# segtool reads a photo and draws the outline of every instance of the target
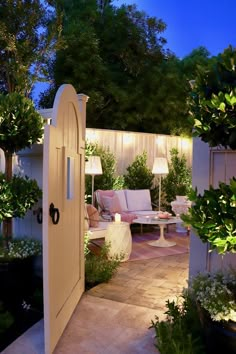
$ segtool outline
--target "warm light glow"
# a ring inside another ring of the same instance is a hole
[[[88,159],[85,164],[85,174],[93,176],[92,177],[92,205],[94,205],[94,179],[95,175],[100,175],[103,173],[102,170],[101,161],[100,156],[89,156]]]
[[[189,150],[191,147],[192,143],[190,139],[186,138],[182,138],[181,141],[181,145],[184,150]]]
[[[115,222],[121,222],[121,215],[119,213],[115,213]]]
[[[92,175],[98,175],[102,174],[102,171],[101,160],[99,156],[89,156],[88,159],[85,164],[85,174]]]
[[[94,130],[89,130],[87,127],[86,132],[86,140],[88,140],[90,142],[94,142],[98,141],[99,133]]]
[[[161,175],[168,174],[168,163],[166,158],[162,157],[156,157],[154,161],[152,172],[153,174],[157,174]]]
[[[156,139],[156,144],[160,146],[163,146],[166,142],[166,137],[161,135],[159,135]]]
[[[159,211],[161,211],[161,181],[162,175],[168,174],[169,170],[168,169],[168,165],[167,158],[161,157],[156,157],[154,160],[154,162],[152,172],[154,174],[156,174],[160,176],[159,179]]]
[[[129,145],[127,144],[132,144],[134,140],[134,135],[131,133],[126,133],[125,135],[124,133],[123,139],[123,143]]]

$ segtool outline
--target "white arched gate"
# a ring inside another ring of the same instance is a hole
[[[64,85],[59,88],[54,101],[51,125],[45,126],[43,158],[43,267],[44,289],[44,319],[45,353],[48,354],[52,353],[84,290],[84,250],[83,246],[84,220],[84,168],[85,126],[85,109],[87,96],[79,95],[80,106],[79,108],[78,96],[71,85]]]

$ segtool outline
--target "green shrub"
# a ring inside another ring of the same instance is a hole
[[[171,160],[169,164],[169,172],[166,177],[162,181],[162,190],[165,194],[165,199],[168,207],[171,201],[173,201],[176,199],[176,195],[181,195],[183,196],[188,195],[191,189],[192,178],[191,175],[191,169],[187,165],[187,161],[185,155],[179,156],[179,153],[177,149],[174,148],[170,150]]]
[[[124,176],[125,186],[129,189],[149,189],[149,191],[152,187],[154,176],[152,172],[148,166],[147,165],[147,153],[144,151],[142,155],[137,155],[133,163],[127,167],[127,171],[128,173]]]
[[[109,148],[105,148],[100,146],[96,143],[86,142],[86,159],[90,156],[100,156],[103,174],[95,177],[94,182],[94,190],[101,189],[105,190],[108,189],[123,189],[124,181],[122,176],[115,177],[116,171],[116,160],[114,154],[109,151]],[[85,180],[85,184],[86,198],[87,202],[91,202],[91,189],[92,189],[91,185],[92,183],[91,176],[86,175]]]
[[[206,353],[204,349],[203,340],[203,336],[200,322],[195,302],[190,297],[186,290],[184,290],[181,297],[184,300],[180,303],[174,301],[170,302],[169,299],[166,304],[167,310],[165,313],[167,316],[165,321],[159,321],[158,317],[156,317],[156,321],[152,321],[151,328],[155,328],[156,337],[157,341],[155,346],[161,354],[202,354]]]
[[[3,305],[0,301],[0,334],[4,333],[13,323],[14,322],[14,318],[11,314],[10,312],[5,310]]]
[[[14,175],[10,181],[7,181],[5,174],[0,172],[0,191],[1,189],[0,198],[0,222],[8,218],[18,217],[23,218],[28,210],[42,197],[42,192],[38,185],[36,180],[27,178],[27,176],[23,177]]]
[[[123,256],[117,256],[110,258],[108,257],[110,245],[106,243],[102,247],[99,255],[91,253],[87,253],[86,257],[85,266],[85,278],[86,290],[94,286],[104,282],[108,282],[116,272],[119,266]]]

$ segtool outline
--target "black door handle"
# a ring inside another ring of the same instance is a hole
[[[60,217],[60,213],[58,208],[55,208],[53,203],[51,203],[49,209],[49,215],[51,216],[53,224],[58,224],[59,222]]]
[[[37,222],[40,224],[42,224],[43,218],[43,211],[42,207],[40,207],[32,212],[34,213],[32,214],[36,215]]]

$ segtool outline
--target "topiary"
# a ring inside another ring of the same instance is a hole
[[[170,150],[171,160],[169,164],[169,171],[167,175],[162,182],[162,189],[165,194],[165,199],[168,205],[176,199],[176,195],[180,195],[185,196],[190,192],[191,188],[192,179],[191,174],[191,169],[187,165],[187,161],[185,155],[179,156],[179,153],[177,149],[174,148]]]
[[[0,94],[0,148],[4,151],[5,161],[5,173],[6,181],[10,183],[12,179],[12,158],[13,154],[24,148],[29,147],[40,140],[43,134],[43,120],[40,114],[36,110],[32,101],[18,93],[14,92],[6,95]],[[3,221],[2,234],[5,239],[10,239],[12,236],[12,216],[8,215]],[[9,209],[9,213],[10,215],[12,210],[14,205],[10,205],[14,200],[7,199],[8,204],[3,206],[4,210]],[[17,201],[19,195],[15,194],[14,197]],[[20,177],[18,177],[18,185],[20,182]],[[16,193],[20,192],[19,187]],[[1,210],[0,213],[4,214]]]
[[[147,189],[151,190],[153,183],[154,175],[153,175],[151,170],[150,169],[147,165],[147,154],[144,150],[143,154],[136,156],[136,157],[133,163],[127,167],[128,174],[124,175],[125,186],[129,189]]]

